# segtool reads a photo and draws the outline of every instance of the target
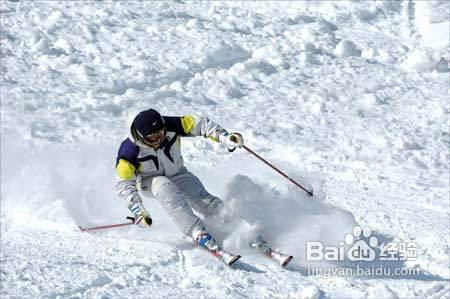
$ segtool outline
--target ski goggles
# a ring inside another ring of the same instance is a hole
[[[151,144],[159,143],[163,138],[165,135],[165,129],[161,129],[161,130],[151,134],[145,136],[144,139],[145,142]]]

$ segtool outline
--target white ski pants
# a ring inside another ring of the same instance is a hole
[[[199,179],[195,175],[183,168],[182,171],[171,177],[162,176],[148,177],[142,179],[140,188],[142,193],[146,196],[156,198],[161,204],[172,220],[185,235],[192,237],[192,232],[199,228],[205,228],[201,219],[194,215],[192,208],[205,216],[211,215],[218,211],[222,201],[217,197],[209,194]]]

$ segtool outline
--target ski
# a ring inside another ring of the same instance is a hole
[[[232,266],[235,262],[241,258],[241,256],[232,254],[220,248],[219,248],[215,250],[209,250],[211,254],[212,254],[218,258],[224,263],[229,266]]]
[[[293,259],[293,255],[288,255],[272,249],[267,242],[261,239],[260,239],[250,242],[250,247],[256,249],[258,252],[263,254],[271,259],[275,262],[283,267],[287,266],[292,259]]]
[[[239,255],[235,255],[221,248],[212,237],[208,232],[202,229],[195,232],[193,238],[195,243],[200,246],[204,248],[224,263],[229,266],[233,265],[233,264],[242,257]]]

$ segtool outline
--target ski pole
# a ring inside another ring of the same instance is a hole
[[[301,189],[306,192],[309,196],[313,196],[313,192],[312,190],[308,190],[300,184],[291,178],[279,169],[257,154],[249,148],[247,146],[243,145],[242,147],[245,149],[250,153],[269,166],[281,175],[287,179]]]
[[[127,217],[126,219],[133,221],[131,222],[116,224],[108,225],[98,226],[86,228],[79,226],[79,229],[84,232],[87,231],[97,230],[113,228],[118,227],[126,226],[134,224],[134,218],[132,217]]]

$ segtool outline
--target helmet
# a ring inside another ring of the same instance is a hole
[[[165,124],[164,120],[158,111],[153,109],[149,109],[141,112],[136,116],[133,122],[134,127],[138,136],[142,138],[146,136],[157,132],[165,128]]]
[[[149,109],[141,112],[137,115],[133,121],[131,130],[133,135],[134,135],[135,139],[145,142],[145,137],[151,135],[156,134],[165,130],[165,122],[163,118],[158,111],[153,109]]]

